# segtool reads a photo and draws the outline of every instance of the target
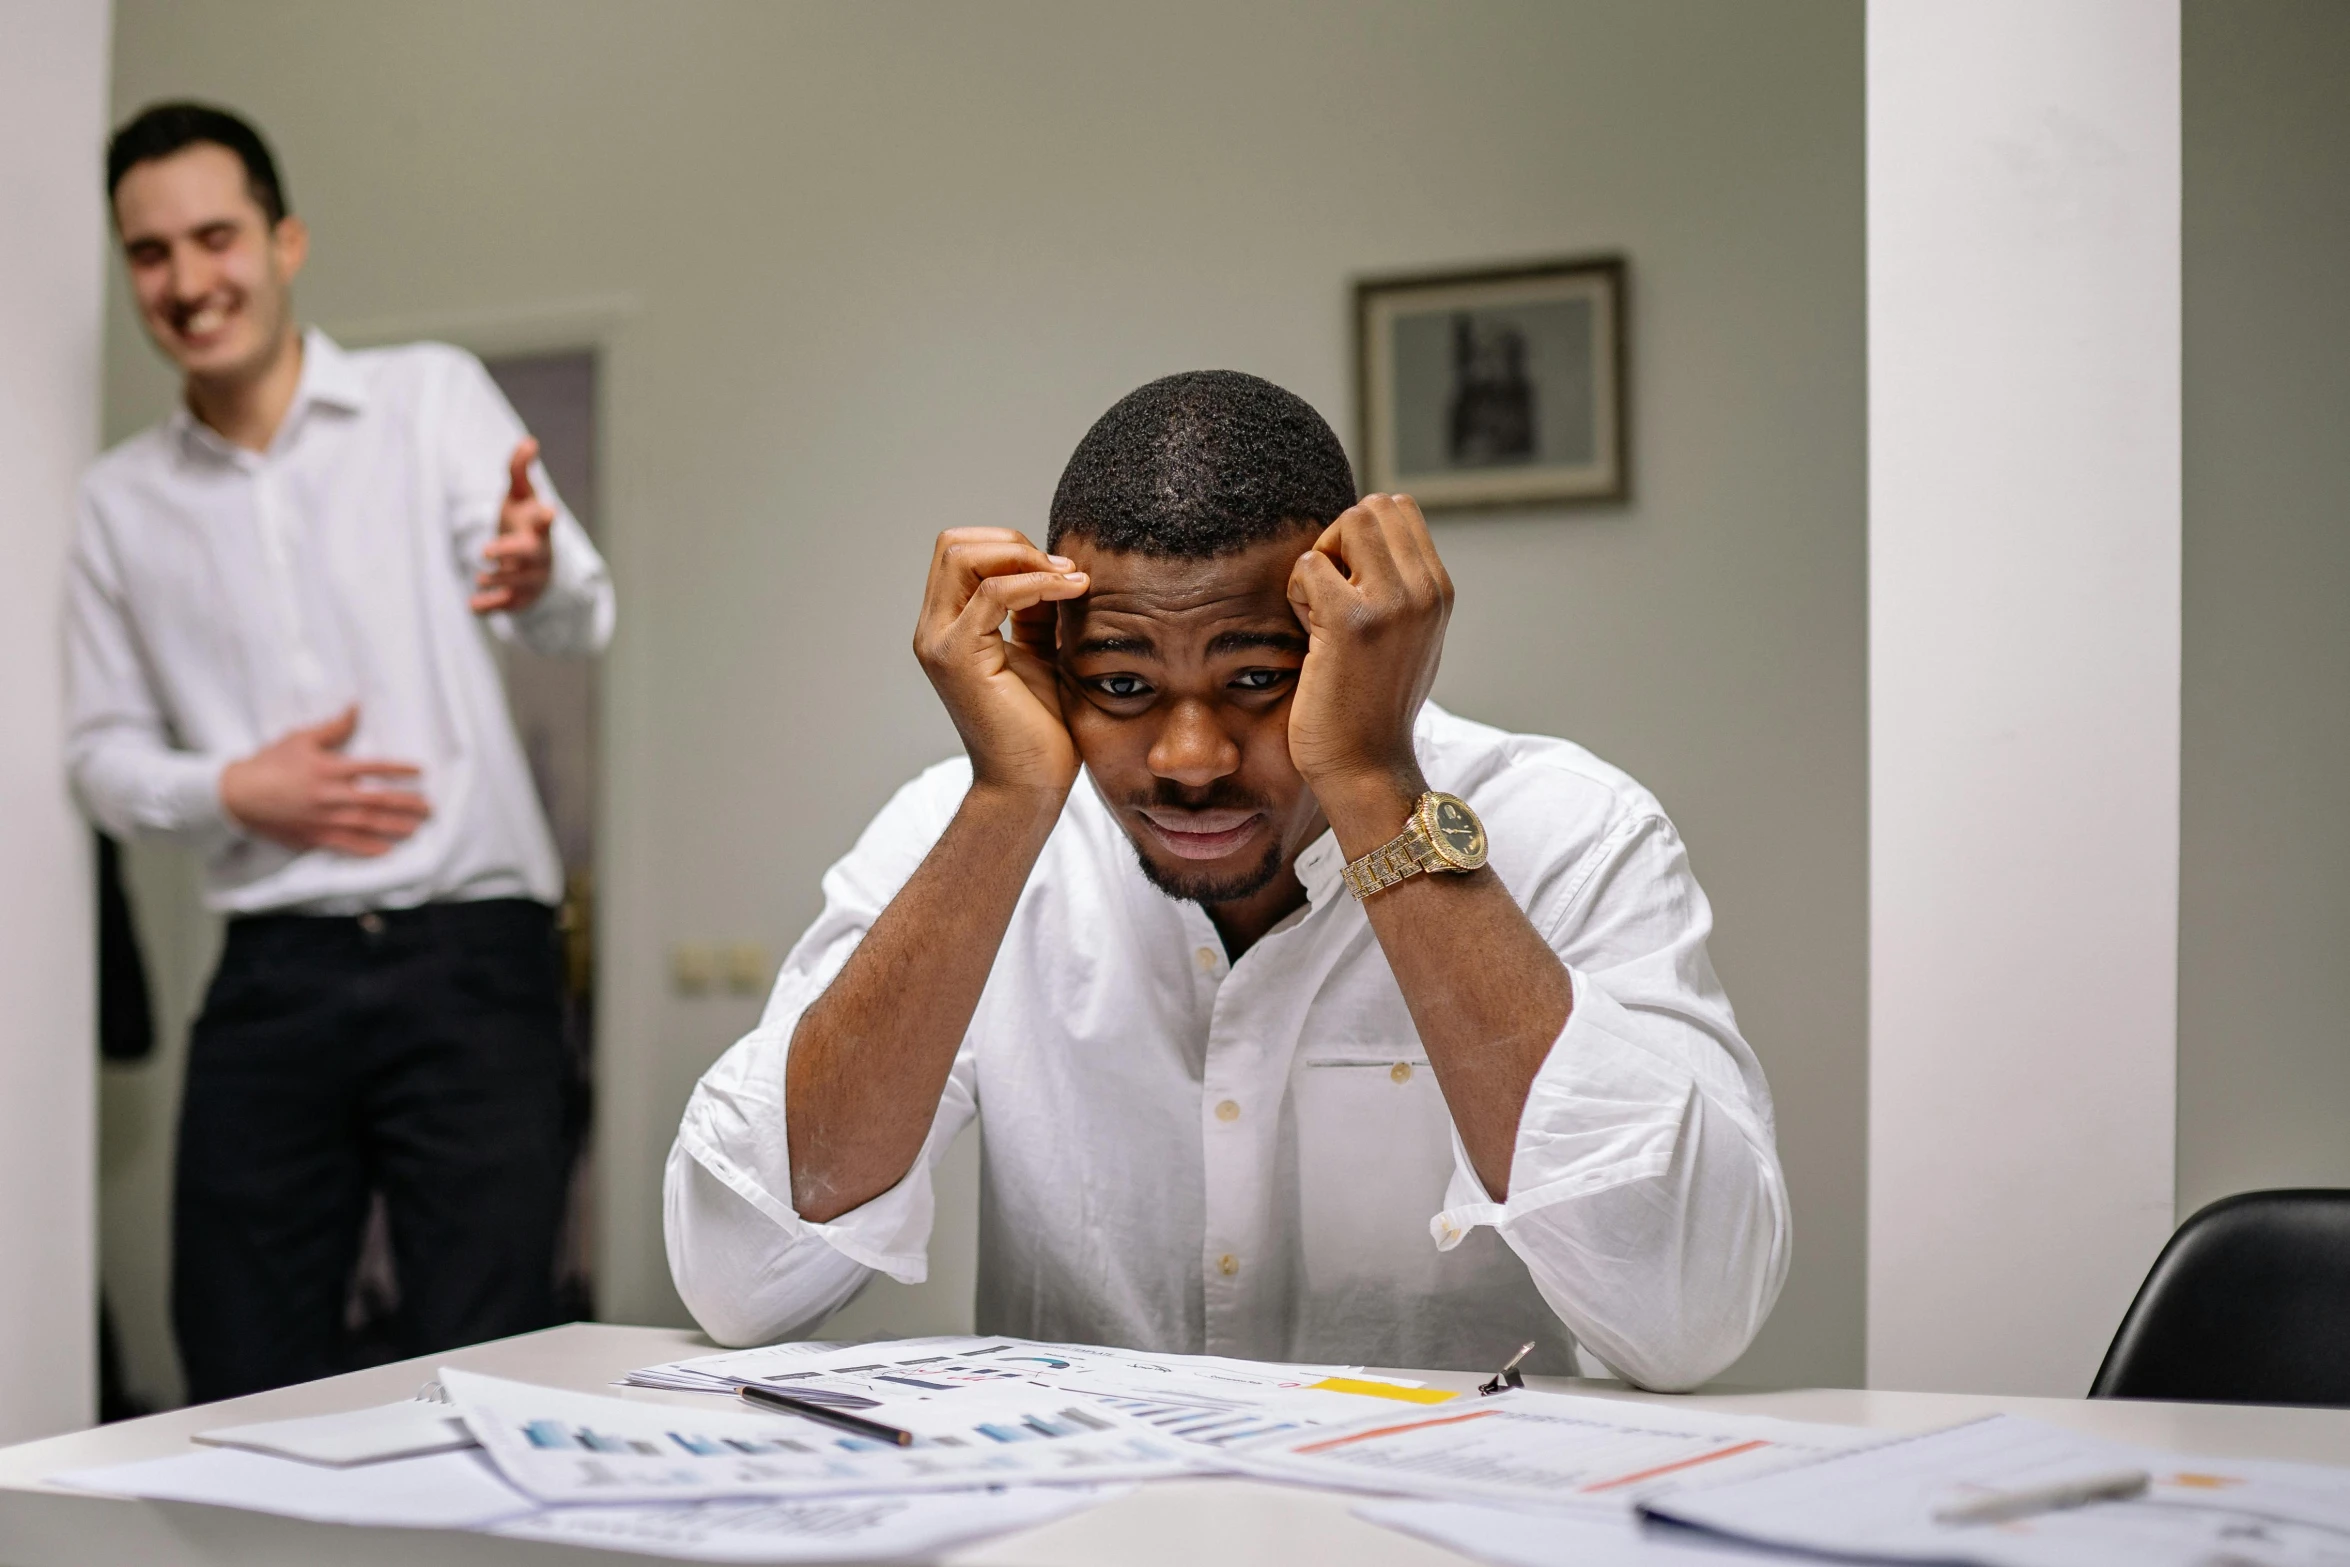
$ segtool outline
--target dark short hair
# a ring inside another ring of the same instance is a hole
[[[1349,459],[1329,424],[1303,399],[1261,378],[1231,370],[1185,372],[1150,382],[1121,399],[1090,428],[1073,453],[1053,496],[1048,523],[1048,549],[1075,535],[1107,550],[1203,559],[1235,552],[1305,524],[1328,525],[1358,499]]]
[[[258,132],[249,123],[230,111],[200,103],[180,101],[150,105],[114,132],[107,151],[107,189],[110,202],[126,175],[136,164],[163,159],[201,142],[219,145],[236,155],[244,167],[248,192],[273,227],[291,211],[273,156]]]

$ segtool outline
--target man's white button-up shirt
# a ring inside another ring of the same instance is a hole
[[[1671,822],[1635,781],[1565,741],[1499,732],[1427,706],[1415,738],[1429,786],[1467,798],[1486,822],[1492,866],[1571,972],[1574,1007],[1528,1094],[1505,1202],[1493,1202],[1466,1157],[1400,991],[1327,832],[1296,863],[1308,902],[1231,964],[1205,911],[1151,887],[1123,830],[1087,781],[1076,787],[1023,892],[915,1167],[895,1188],[824,1224],[793,1211],[784,1115],[785,1059],[794,1027],[949,823],[970,780],[963,760],[936,766],[901,790],[824,880],[825,909],[788,958],[761,1023],[707,1072],[690,1100],[666,1173],[666,1236],[675,1283],[702,1325],[723,1343],[752,1343],[813,1329],[878,1270],[907,1283],[925,1277],[936,1160],[975,1114],[983,1125],[978,1328],[1027,1337],[1286,1360],[1489,1369],[1534,1338],[1528,1369],[1572,1372],[1575,1345],[1649,1387],[1694,1386],[1741,1353],[1775,1302],[1789,1258],[1789,1219],[1765,1079],[1707,959],[1710,913]]]
[[[562,875],[481,621],[467,604],[508,488],[508,458],[525,431],[479,361],[458,349],[431,343],[351,353],[310,331],[295,399],[267,452],[235,448],[182,410],[104,455],[86,475],[68,585],[69,767],[84,808],[112,833],[175,835],[204,849],[207,903],[221,912],[347,913],[447,899],[522,897],[558,902]],[[361,720],[346,755],[415,764],[433,815],[380,858],[292,850],[233,830],[218,797],[223,766],[357,703]],[[596,549],[535,466],[537,493],[555,507],[551,581],[527,613],[487,617],[488,632],[554,655],[600,651],[614,627],[614,590]]]

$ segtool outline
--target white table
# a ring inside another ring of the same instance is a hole
[[[98,1497],[44,1484],[58,1472],[184,1452],[191,1432],[220,1426],[344,1410],[409,1397],[445,1363],[530,1381],[603,1393],[624,1370],[711,1351],[707,1340],[680,1330],[578,1324],[218,1404],[182,1410],[0,1450],[0,1567],[312,1567],[454,1567],[613,1564],[637,1558],[457,1533],[339,1528],[228,1510]],[[1236,1479],[1158,1482],[1094,1510],[954,1553],[947,1561],[972,1567],[1060,1567],[1210,1563],[1215,1567],[1281,1567],[1322,1562],[1381,1567],[1463,1560],[1439,1547],[1355,1520],[1349,1510],[1356,1498]],[[1906,1430],[1927,1429],[2000,1409],[2114,1438],[2189,1453],[2290,1458],[2350,1465],[2350,1411],[1832,1390],[1701,1394],[1686,1401],[1702,1407]],[[1653,1398],[1609,1383],[1533,1377],[1529,1386],[1634,1399]],[[1419,1372],[1434,1384],[1469,1389],[1479,1378],[1455,1373]],[[626,1390],[624,1396],[691,1405],[698,1395]]]

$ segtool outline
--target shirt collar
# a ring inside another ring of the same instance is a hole
[[[367,404],[368,386],[354,358],[315,326],[304,333],[304,372],[296,398],[296,408],[313,401],[349,412],[360,412]]]
[[[303,368],[294,398],[272,444],[273,451],[294,431],[312,403],[354,413],[365,409],[369,386],[352,356],[316,327],[306,329],[303,339]],[[175,405],[168,426],[180,440],[193,442],[217,453],[238,460],[255,454],[242,454],[192,414],[182,399]]]

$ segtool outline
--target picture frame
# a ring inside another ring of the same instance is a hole
[[[1628,397],[1627,262],[1616,254],[1508,266],[1361,279],[1354,285],[1360,479],[1366,493],[1408,492],[1427,512],[1621,503],[1630,498]]]

